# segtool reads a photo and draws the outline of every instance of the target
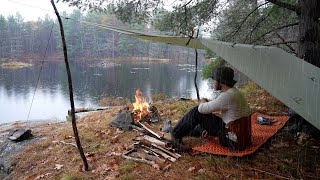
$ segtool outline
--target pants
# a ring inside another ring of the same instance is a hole
[[[198,110],[198,106],[195,106],[182,118],[174,128],[172,132],[172,134],[175,138],[180,139],[186,136],[201,136],[202,132],[206,130],[209,136],[219,136],[223,134],[225,129],[225,124],[220,117],[216,116],[212,114],[201,114]]]

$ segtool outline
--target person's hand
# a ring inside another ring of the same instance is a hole
[[[204,103],[210,101],[206,98],[202,98],[200,101],[200,103]]]

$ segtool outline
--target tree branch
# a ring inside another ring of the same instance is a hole
[[[278,0],[267,0],[267,1],[272,3],[283,8],[296,12],[298,14],[300,14],[301,9],[300,6],[291,4]]]
[[[258,20],[257,22],[254,26],[254,27],[250,32],[250,34],[247,34],[244,40],[244,42],[246,42],[249,36],[250,38],[250,42],[251,40],[252,34],[259,26],[262,22],[263,22],[270,16],[271,12],[270,10],[268,13],[268,14],[260,18],[259,22]]]
[[[270,30],[265,33],[253,41],[251,43],[255,42],[259,40],[265,36],[266,35],[274,31],[283,29],[289,27],[298,25],[298,22],[294,22],[296,23],[293,23],[281,26]]]
[[[267,4],[270,2],[266,2],[258,6],[249,13],[241,22],[239,26],[235,32],[233,33],[232,34],[228,40],[229,40],[235,36],[240,30],[245,21],[246,21],[251,14],[252,14],[262,6]]]
[[[289,44],[287,43],[283,45],[287,46],[294,54],[296,54],[296,50]],[[285,42],[285,39],[278,33],[276,33],[277,37],[283,42]]]
[[[287,41],[283,42],[280,42],[268,44],[265,44],[265,46],[279,45],[282,44],[293,44],[298,42],[296,41]]]

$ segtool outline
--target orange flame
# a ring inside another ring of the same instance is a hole
[[[142,94],[141,90],[139,89],[137,89],[135,93],[135,98],[136,102],[132,104],[134,108],[133,111],[135,113],[134,118],[135,121],[140,121],[141,119],[149,114],[149,105],[146,101],[145,97]]]

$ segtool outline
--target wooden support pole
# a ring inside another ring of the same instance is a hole
[[[197,99],[199,102],[200,100],[199,89],[197,84],[197,80],[198,66],[198,52],[196,48],[195,51],[195,69],[194,84],[196,89]]]
[[[75,111],[74,101],[73,94],[72,81],[70,69],[68,61],[67,48],[65,39],[63,26],[62,21],[57,9],[53,0],[51,0],[51,3],[53,7],[59,23],[60,31],[62,40],[64,56],[65,63],[67,72],[68,82],[69,91],[70,97],[71,110],[72,124],[75,140],[81,157],[83,161],[85,171],[88,171],[88,163],[86,157],[85,157],[83,149],[81,145],[76,124]]]
[[[197,80],[198,66],[198,52],[196,48],[195,51],[195,71],[194,84],[196,89],[197,99],[199,103],[200,100],[199,89],[197,84]],[[199,30],[198,28],[196,38],[198,38]]]

